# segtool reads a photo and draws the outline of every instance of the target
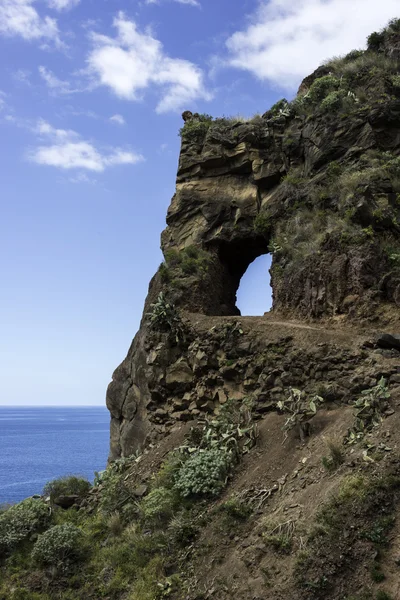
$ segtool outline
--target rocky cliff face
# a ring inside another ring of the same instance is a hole
[[[116,370],[106,396],[111,416],[111,459],[134,452],[149,440],[171,429],[177,421],[193,419],[204,412],[216,412],[227,397],[241,398],[251,395],[259,415],[274,407],[288,385],[300,383],[309,389],[338,377],[338,397],[346,399],[360,374],[358,353],[348,360],[349,348],[327,347],[333,362],[325,366],[331,377],[320,375],[320,350],[302,352],[300,340],[292,347],[293,332],[281,332],[295,318],[297,327],[305,320],[383,327],[393,320],[400,303],[400,78],[398,71],[400,55],[400,32],[393,26],[369,40],[369,49],[329,62],[303,81],[295,101],[281,101],[264,114],[247,121],[218,119],[186,112],[175,194],[168,210],[167,227],[162,235],[162,248],[165,259],[150,284],[141,327],[123,363]],[[242,276],[256,256],[272,253],[271,283],[273,291],[273,311],[265,319],[265,328],[249,318],[237,320],[236,293]],[[180,341],[150,327],[147,316],[161,291],[184,318],[186,333]],[[374,369],[362,374],[375,379]]]

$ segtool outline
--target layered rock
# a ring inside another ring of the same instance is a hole
[[[273,314],[282,319],[292,318],[325,320],[334,317],[377,322],[400,304],[400,89],[398,70],[399,33],[388,31],[376,47],[324,66],[304,81],[294,102],[282,101],[264,114],[247,122],[210,118],[185,111],[176,190],[167,214],[167,227],[161,236],[165,261],[151,282],[141,327],[124,362],[115,372],[107,394],[107,405],[111,413],[111,458],[132,453],[157,432],[162,433],[177,420],[192,419],[202,412],[215,411],[228,395],[257,393],[258,377],[273,367],[260,365],[260,374],[246,374],[248,365],[235,362],[233,368],[241,383],[237,387],[226,385],[232,366],[225,347],[211,341],[215,333],[200,335],[193,323],[193,313],[219,317],[239,315],[235,297],[241,278],[251,262],[260,255],[272,252],[271,284],[273,291]],[[185,311],[192,327],[186,344],[171,344],[164,335],[150,332],[146,316],[161,290],[181,311]],[[260,388],[258,400],[268,406],[293,378],[291,374],[285,385],[277,385],[273,377],[269,386]],[[268,343],[245,349],[245,362],[258,365],[268,348]],[[318,380],[312,377],[301,383],[312,387]],[[308,366],[316,361],[310,356]]]

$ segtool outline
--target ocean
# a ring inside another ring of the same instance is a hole
[[[109,413],[105,407],[0,407],[0,503],[14,503],[34,494],[40,494],[44,486],[49,480],[68,474],[82,475],[93,481],[95,471],[104,470],[107,461],[109,445]]]

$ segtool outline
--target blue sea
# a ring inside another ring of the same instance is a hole
[[[0,407],[0,503],[14,503],[34,494],[40,493],[47,481],[68,474],[81,474],[93,482],[94,472],[103,470],[106,465],[109,447],[109,413],[105,407]]]

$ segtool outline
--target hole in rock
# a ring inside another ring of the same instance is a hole
[[[237,294],[237,306],[240,310],[242,316],[261,316],[272,308],[272,289],[270,283],[270,277],[269,270],[271,266],[271,254],[265,254],[256,258],[248,267],[241,279]]]

